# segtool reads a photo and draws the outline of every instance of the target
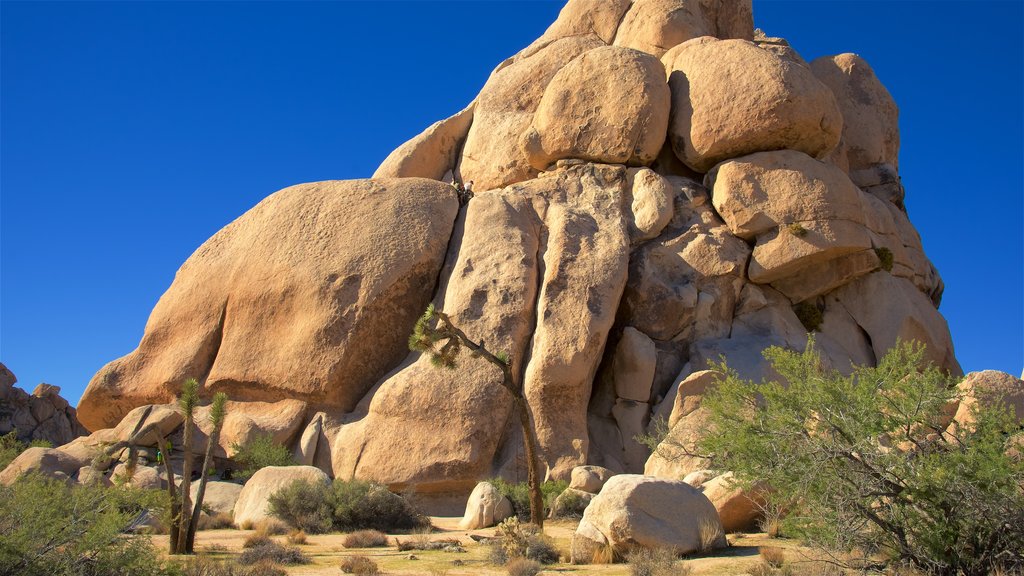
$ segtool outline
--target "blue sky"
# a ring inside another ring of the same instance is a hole
[[[493,67],[540,35],[557,14],[561,2],[1,2],[0,15],[0,358],[29,390],[42,381],[62,386],[64,396],[75,403],[93,373],[108,361],[130,352],[140,339],[148,314],[182,262],[209,236],[274,191],[297,182],[368,177],[387,153],[428,125],[461,109],[478,92]],[[755,23],[770,35],[785,36],[806,59],[852,51],[868,59],[901,108],[901,165],[909,213],[947,286],[941,310],[950,324],[958,357],[966,370],[997,369],[1019,374],[1024,364],[1024,262],[1022,157],[1024,41],[1024,3],[1014,0],[995,2],[754,1]]]

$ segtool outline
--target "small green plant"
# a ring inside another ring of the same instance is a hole
[[[789,233],[798,238],[801,238],[807,235],[808,230],[799,223],[789,223],[785,228]]]
[[[808,332],[813,332],[819,329],[823,321],[823,314],[815,301],[809,300],[798,303],[793,306],[793,310],[799,320]]]
[[[378,565],[372,560],[365,556],[352,556],[343,559],[340,565],[341,571],[346,574],[354,574],[360,576],[375,576],[380,574]]]
[[[387,487],[378,483],[356,480],[344,480],[336,479],[331,488],[331,503],[333,507],[333,519],[335,528],[344,531],[351,531],[363,529],[374,529],[386,532],[409,531],[429,525],[429,519],[416,510],[405,498],[389,491]]]
[[[511,483],[499,477],[495,477],[488,480],[501,494],[509,499],[516,515],[523,521],[528,521],[530,517],[530,502],[531,498],[529,482]],[[568,486],[568,482],[563,480],[555,481],[548,480],[540,485],[545,516],[552,509],[555,500]]]
[[[888,272],[892,271],[894,260],[893,252],[888,247],[879,247],[874,249],[874,251],[879,260],[881,269]]]
[[[388,539],[385,533],[376,530],[360,530],[346,535],[343,541],[343,545],[347,548],[365,548],[384,547],[388,546]]]
[[[275,442],[271,434],[259,434],[244,444],[232,443],[233,459],[242,469],[237,475],[242,479],[250,478],[259,469],[269,466],[291,466],[296,465],[292,452],[286,447]]]
[[[677,566],[677,557],[673,550],[666,548],[649,549],[645,548],[637,548],[625,555],[628,562],[631,576],[684,576],[690,573],[689,567]]]
[[[53,448],[52,442],[44,439],[35,439],[31,440],[27,443],[18,440],[17,436],[18,430],[14,429],[6,434],[0,436],[0,470],[6,468],[16,457],[29,448],[41,447],[42,448]]]

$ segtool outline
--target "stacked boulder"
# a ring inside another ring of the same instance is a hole
[[[0,362],[0,436],[16,430],[17,440],[24,442],[39,440],[46,441],[57,447],[89,433],[79,422],[76,413],[76,409],[60,396],[60,387],[44,383],[39,384],[31,394],[14,386],[17,381],[16,375]]]
[[[258,411],[295,401],[296,434],[285,439],[311,463],[335,476],[367,478],[461,505],[482,477],[524,477],[522,446],[511,398],[493,366],[467,358],[457,371],[441,371],[404,347],[416,318],[431,301],[471,337],[510,356],[514,373],[521,374],[547,477],[566,480],[579,465],[595,464],[617,472],[640,472],[649,454],[635,439],[656,415],[671,412],[674,388],[724,355],[730,366],[752,380],[770,374],[760,351],[771,345],[803,349],[811,330],[828,363],[840,370],[876,362],[898,339],[922,341],[939,367],[959,373],[946,323],[937,310],[943,286],[907,216],[898,174],[897,106],[866,62],[851,53],[806,62],[785,41],[754,33],[751,0],[571,0],[541,38],[498,66],[466,110],[429,128],[388,155],[372,179],[299,185],[277,192],[219,232],[190,257],[154,310],[138,350],[107,365],[93,378],[78,409],[83,423],[92,430],[112,428],[136,407],[169,402],[182,379],[199,378],[204,396],[224,390],[254,417],[239,426],[261,426]],[[461,205],[451,180],[474,181],[475,198]],[[699,409],[679,418],[699,420]]]
[[[586,465],[573,468],[568,487],[556,497],[551,506],[549,514],[550,518],[569,517],[578,517],[582,515],[595,497],[614,473],[608,469],[598,466]]]

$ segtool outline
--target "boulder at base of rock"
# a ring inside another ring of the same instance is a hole
[[[213,515],[220,514],[232,514],[237,501],[243,488],[241,484],[230,482],[208,481],[205,490],[203,504],[203,509],[209,509]],[[199,481],[193,481],[190,486],[190,491],[193,504],[198,494]]]
[[[605,482],[615,474],[612,471],[604,467],[591,465],[584,465],[573,468],[569,485],[569,488],[574,489],[593,494],[599,493]]]
[[[579,159],[610,164],[647,165],[654,161],[664,142],[669,117],[670,95],[661,63],[653,56],[631,49],[615,47],[602,47],[588,51],[566,65],[556,74],[547,88],[532,121],[532,126],[523,137],[522,146],[531,166],[543,171],[558,159]]]
[[[677,156],[695,171],[706,172],[720,161],[760,151],[784,149],[798,150],[815,157],[824,157],[837,146],[842,130],[842,116],[831,90],[819,81],[808,68],[786,60],[745,40],[718,40],[703,36],[671,49],[661,58],[669,74],[669,83],[672,93],[672,116],[669,126],[669,139]]]
[[[461,529],[472,530],[491,527],[496,525],[513,514],[511,502],[492,485],[488,482],[479,482],[469,497],[463,518],[459,525]]]
[[[589,505],[573,537],[572,550],[573,560],[589,564],[588,549],[610,546],[618,558],[637,548],[657,549],[666,548],[680,554],[710,550],[726,546],[725,536],[714,506],[699,490],[681,481],[660,480],[649,476],[631,475],[619,475],[611,478]]]
[[[31,447],[19,454],[0,474],[0,485],[11,485],[19,478],[30,473],[36,473],[48,478],[63,479],[70,478],[89,462],[84,459],[79,459],[57,449],[38,447]]]
[[[754,530],[757,526],[758,520],[763,516],[761,507],[765,501],[757,494],[752,494],[735,483],[735,478],[732,471],[714,478],[703,484],[701,488],[704,494],[711,502],[717,511],[724,530],[728,533]]]
[[[309,466],[294,466],[286,467],[270,466],[258,470],[246,483],[240,492],[234,507],[234,515],[233,520],[236,527],[253,524],[270,517],[267,508],[269,496],[295,481],[317,482],[327,485],[330,481],[328,476],[322,471],[317,468]]]

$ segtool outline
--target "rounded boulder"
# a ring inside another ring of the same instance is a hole
[[[318,482],[325,485],[330,483],[328,476],[320,469],[310,466],[269,466],[258,470],[246,483],[238,495],[234,508],[234,524],[239,527],[249,524],[253,524],[270,517],[268,506],[268,498],[278,491],[296,481]]]

